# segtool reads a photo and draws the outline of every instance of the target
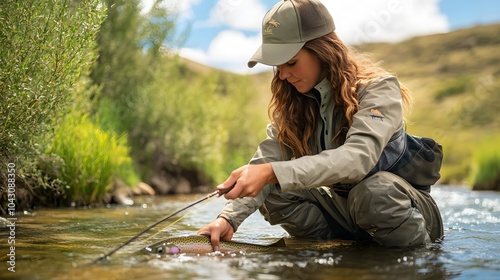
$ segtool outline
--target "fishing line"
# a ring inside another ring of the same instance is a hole
[[[185,214],[173,222],[164,227],[155,233],[145,239],[144,238],[144,242],[146,242],[162,232],[166,229],[174,225],[194,212],[194,208],[193,210],[189,211]]]
[[[194,211],[189,211],[184,215],[179,218],[173,222],[164,227],[157,232],[146,238],[144,241],[145,242],[151,239],[157,235],[162,232],[167,228],[170,228],[168,227],[172,226],[192,213]]]
[[[215,196],[219,197],[229,192],[234,186],[223,190],[219,190],[215,191],[200,199],[176,211],[171,214],[166,216],[163,218],[152,224],[142,231],[134,236],[124,243],[108,253],[98,258],[89,264],[95,264],[100,261],[105,259],[113,254],[120,249],[129,244],[147,231],[161,223],[175,215],[193,206],[210,198]]]

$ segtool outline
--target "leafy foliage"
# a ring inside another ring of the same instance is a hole
[[[139,102],[137,98],[142,87],[154,82],[152,78],[159,64],[158,58],[163,44],[167,39],[173,41],[174,26],[172,16],[166,9],[161,7],[161,1],[156,1],[151,11],[147,14],[140,14],[139,0],[107,0],[108,13],[106,19],[102,24],[98,37],[99,57],[92,71],[91,76],[94,84],[100,87],[101,93],[94,101],[98,108],[101,98],[114,101],[110,113],[117,116],[116,120],[108,123],[108,128],[123,133],[132,130],[134,106]]]
[[[496,138],[493,142],[488,143],[484,145],[481,145],[475,150],[473,159],[472,168],[471,184],[473,188],[479,190],[483,189],[486,190],[490,190],[494,189],[498,190],[500,186],[500,149],[497,143],[500,139]]]
[[[146,149],[141,149],[141,155],[142,161],[150,161],[162,156],[166,157],[171,164],[187,168],[197,167],[211,176],[213,180],[220,181],[234,168],[245,163],[255,150],[257,142],[256,138],[251,136],[255,134],[256,126],[264,127],[263,122],[263,116],[257,115],[251,106],[251,101],[256,95],[250,84],[250,78],[218,71],[206,75],[194,73],[167,57],[161,59],[163,66],[157,73],[158,77],[157,82],[143,89],[139,96],[140,103],[136,106],[135,122],[136,132],[131,136]]]
[[[212,71],[206,74],[191,70],[180,61],[173,50],[177,44],[182,43],[182,35],[176,37],[177,32],[174,27],[175,16],[161,7],[161,1],[157,1],[148,14],[140,15],[137,1],[108,0],[109,15],[100,32],[99,41],[100,56],[92,75],[94,83],[103,89],[101,95],[96,102],[96,117],[103,129],[128,134],[132,154],[141,171],[141,176],[147,180],[156,174],[169,173],[175,175],[185,169],[205,174],[209,178],[205,181],[221,181],[232,168],[247,162],[254,150],[257,142],[252,136],[255,132],[256,120],[260,121],[262,116],[254,118],[251,100],[258,96],[251,86],[251,78],[221,71]],[[171,48],[167,51],[165,44]]]
[[[112,180],[115,175],[122,175],[114,173],[121,170],[126,172],[132,170],[131,160],[128,154],[128,148],[123,141],[114,134],[105,132],[91,122],[86,115],[81,115],[76,113],[72,113],[65,116],[63,121],[56,131],[46,153],[49,155],[56,155],[64,161],[57,171],[58,177],[66,183],[65,192],[65,201],[62,203],[67,205],[71,202],[81,205],[87,205],[92,203],[99,202],[111,187]]]
[[[52,126],[57,126],[59,118],[70,110],[77,99],[82,99],[74,91],[74,86],[80,78],[86,76],[95,58],[95,36],[105,15],[105,10],[98,0],[80,1],[46,1],[42,0],[26,1],[5,0],[0,2],[0,87],[1,96],[0,109],[0,160],[2,167],[13,162],[16,166],[16,182],[17,202],[20,209],[33,206],[33,197],[38,196],[38,205],[47,203],[53,205],[57,203],[51,199],[63,195],[62,180],[41,171],[40,166],[47,162],[53,167],[63,163],[58,159],[42,154],[46,139],[51,139]],[[0,172],[0,195],[3,204],[6,193],[4,172]]]
[[[72,98],[71,89],[79,77],[90,67],[94,57],[92,50],[95,46],[94,36],[104,15],[98,1],[82,1],[78,3],[67,1],[25,1],[5,0],[0,3],[0,18],[2,22],[0,26],[0,90],[2,97],[0,104],[0,150],[2,157],[20,157],[33,151],[34,147],[33,138],[47,131],[54,117],[64,112]]]

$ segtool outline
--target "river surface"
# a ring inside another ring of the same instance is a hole
[[[95,259],[109,252],[156,221],[202,197],[202,195],[151,197],[137,198],[134,206],[118,206],[78,209],[73,208],[41,209],[17,214],[14,232],[3,225],[0,234],[0,279],[209,279],[399,279],[500,279],[500,192],[476,192],[460,187],[438,186],[433,188],[432,194],[441,210],[445,228],[445,238],[443,242],[410,249],[387,249],[371,243],[331,242],[320,243],[290,239],[280,227],[270,225],[257,213],[249,217],[241,226],[232,240],[261,244],[269,244],[285,236],[287,248],[265,253],[260,252],[190,255],[185,254],[158,257],[141,253],[141,249],[170,236],[191,235],[214,218],[225,203],[225,199],[215,197],[203,202],[157,226],[135,241],[119,250],[107,260],[94,265],[88,265]],[[12,255],[8,237],[15,233],[15,263],[9,263],[8,253]]]

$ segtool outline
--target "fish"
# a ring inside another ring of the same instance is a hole
[[[213,252],[213,248],[209,236],[205,235],[190,235],[186,236],[172,237],[144,248],[145,252],[150,254],[165,255],[173,255],[185,253],[188,254],[204,254]],[[242,242],[221,240],[220,242],[219,251],[223,253],[230,252],[267,252],[275,250],[279,248],[286,248],[284,237],[279,240],[269,245],[262,245]]]

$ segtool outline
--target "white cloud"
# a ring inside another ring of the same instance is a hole
[[[438,4],[439,0],[377,0],[363,1],[359,0],[355,1],[324,1],[325,7],[326,5],[334,19],[336,26],[336,31],[341,39],[348,43],[353,44],[368,42],[396,42],[416,36],[430,34],[446,32],[449,30],[447,18],[439,12]]]
[[[350,44],[357,44],[367,42],[394,42],[421,35],[447,32],[449,28],[446,16],[440,13],[437,0],[322,0],[333,16],[336,26],[336,31],[342,40]],[[261,21],[267,9],[259,0],[218,0],[217,4],[210,12],[210,19],[206,22],[198,22],[202,27],[213,26],[227,26],[226,30],[220,32],[214,37],[206,51],[190,49],[184,49],[179,53],[183,56],[211,66],[240,73],[254,73],[258,71],[267,70],[271,68],[259,64],[253,69],[249,70],[246,65],[248,58],[253,54],[260,44],[261,40]],[[242,32],[246,30],[259,30],[259,36],[247,36]],[[191,0],[185,2],[196,3],[200,0]],[[185,9],[185,13],[191,13]]]
[[[225,25],[232,29],[249,30],[260,31],[262,19],[267,10],[265,6],[258,0],[218,0],[216,5],[210,12],[210,17],[209,21],[213,23]]]
[[[251,69],[247,67],[247,62],[260,45],[261,41],[260,35],[251,37],[247,37],[241,31],[226,30],[219,33],[212,41],[207,51],[184,48],[180,51],[180,55],[186,58],[215,67],[243,74],[259,72],[265,70],[269,70],[272,69],[268,66],[259,65]]]

